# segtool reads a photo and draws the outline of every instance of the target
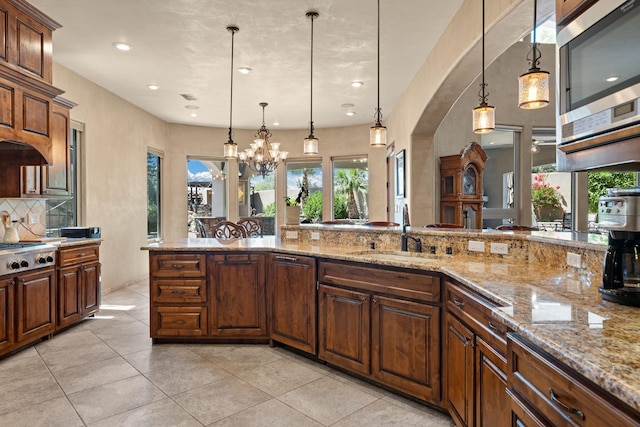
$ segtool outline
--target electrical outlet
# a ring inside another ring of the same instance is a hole
[[[285,239],[297,239],[298,237],[298,232],[296,231],[286,231],[285,237],[287,238]]]
[[[491,253],[507,255],[508,253],[508,244],[502,243],[491,243],[490,245],[490,249]]]
[[[470,240],[468,243],[468,250],[470,251],[483,252],[485,251],[485,247],[484,242],[480,241],[474,241]]]
[[[28,216],[28,223],[31,224],[36,224],[38,221],[38,217],[37,215],[33,213],[29,213]]]
[[[567,265],[578,268],[581,268],[581,255],[579,254],[574,253],[570,252],[567,252]]]
[[[312,232],[311,235],[311,240],[320,240],[320,233],[318,232]]]

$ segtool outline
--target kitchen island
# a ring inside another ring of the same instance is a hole
[[[405,269],[425,272],[448,282],[454,282],[476,293],[494,305],[491,316],[495,323],[516,334],[600,390],[604,395],[612,397],[614,407],[620,406],[637,418],[640,410],[640,371],[637,366],[640,355],[640,310],[602,301],[597,290],[601,276],[601,262],[604,255],[606,239],[601,236],[581,236],[573,239],[565,233],[484,233],[466,230],[462,232],[415,230],[412,235],[421,238],[426,252],[435,251],[435,255],[398,252],[400,234],[397,228],[372,229],[361,227],[286,226],[281,230],[282,238],[243,239],[232,241],[219,241],[215,239],[187,239],[179,241],[153,244],[144,247],[152,256],[165,253],[180,254],[221,255],[226,253],[295,255],[330,261],[375,266],[379,271]],[[508,244],[508,256],[488,252],[477,253],[466,250],[469,240],[482,241],[488,245],[498,242]],[[567,250],[581,254],[583,262],[580,268],[564,266]],[[439,405],[447,406],[443,400]]]

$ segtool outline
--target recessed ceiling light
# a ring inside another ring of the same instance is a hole
[[[493,141],[489,142],[489,145],[494,145],[495,143],[496,142]]]
[[[354,116],[356,113],[352,111],[349,111],[345,113],[347,114],[345,115],[350,116]]]
[[[355,88],[359,88],[359,87],[363,86],[364,83],[360,81],[353,81],[351,84],[351,86]]]
[[[115,48],[121,51],[129,51],[133,49],[133,48],[130,44],[123,42],[114,42],[113,44]]]
[[[188,105],[186,105],[185,108],[191,110],[196,110],[200,108],[199,106],[190,104]]]
[[[271,124],[273,124],[273,126],[278,126],[281,124],[279,122],[275,121]]]
[[[194,117],[192,118],[198,117],[198,114],[194,112],[193,111],[190,115],[190,117]]]
[[[236,70],[242,74],[249,74],[252,70],[251,68],[245,67],[241,67]]]
[[[345,103],[340,106],[343,108],[353,108],[355,105],[351,103]]]
[[[159,86],[155,84],[148,84],[147,86],[149,90],[150,90],[154,91],[159,89]]]
[[[621,76],[611,76],[605,79],[608,82],[613,82],[617,81],[620,77]]]

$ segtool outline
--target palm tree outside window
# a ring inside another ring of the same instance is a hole
[[[333,171],[333,209],[334,219],[344,219],[354,222],[367,222],[369,217],[368,212],[368,160],[366,156],[357,156],[359,157],[339,158],[332,159]]]

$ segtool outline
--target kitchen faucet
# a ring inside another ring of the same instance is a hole
[[[403,208],[402,222],[401,245],[401,251],[408,251],[408,244],[409,238],[415,242],[415,252],[422,252],[422,243],[420,238],[416,238],[408,235],[406,231],[406,227],[408,220],[408,208],[406,203]]]

